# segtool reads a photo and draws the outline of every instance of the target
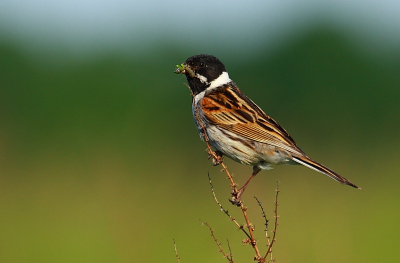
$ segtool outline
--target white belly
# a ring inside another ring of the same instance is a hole
[[[290,164],[290,157],[283,151],[277,147],[247,139],[228,131],[222,129],[216,126],[210,126],[208,129],[208,136],[210,145],[221,152],[228,157],[237,162],[248,165],[257,166],[263,169],[270,169],[269,164]]]

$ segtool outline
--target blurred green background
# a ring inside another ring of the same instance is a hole
[[[173,74],[174,67],[196,53],[210,53],[220,58],[228,68],[231,77],[245,93],[286,129],[309,156],[333,169],[361,187],[357,190],[337,183],[327,177],[301,166],[275,166],[273,170],[261,172],[243,195],[262,250],[266,251],[262,217],[253,196],[261,200],[272,225],[276,179],[280,182],[279,227],[273,252],[278,262],[396,262],[400,257],[398,248],[400,232],[399,179],[398,152],[399,146],[400,52],[396,41],[378,42],[370,41],[322,18],[288,31],[276,26],[276,41],[272,44],[260,30],[258,39],[240,38],[245,30],[217,37],[219,30],[212,30],[193,42],[185,33],[180,34],[178,23],[171,36],[161,35],[139,47],[140,37],[135,35],[124,44],[132,49],[108,43],[104,45],[89,41],[83,49],[60,41],[45,43],[53,34],[32,36],[11,33],[13,24],[3,24],[0,38],[0,262],[176,262],[173,244],[175,238],[182,262],[225,262],[206,227],[201,225],[199,218],[213,226],[217,237],[225,246],[228,238],[236,262],[251,262],[254,254],[252,248],[240,244],[244,237],[218,208],[210,194],[207,172],[211,175],[217,195],[225,207],[243,224],[240,213],[228,203],[230,185],[218,167],[212,166],[196,131],[191,114],[191,97],[184,77]],[[252,169],[226,159],[226,163],[239,182],[243,185]],[[234,46],[236,39],[244,44]]]

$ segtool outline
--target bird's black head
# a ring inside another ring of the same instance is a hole
[[[182,73],[186,75],[189,85],[194,95],[196,95],[200,93],[208,88],[214,88],[221,85],[225,84],[231,81],[227,73],[224,64],[220,60],[213,56],[204,54],[193,56],[187,59],[185,63],[178,67],[178,69],[174,72],[178,73]]]

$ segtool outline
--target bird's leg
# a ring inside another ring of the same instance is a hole
[[[235,191],[233,190],[231,194],[232,194],[232,198],[231,198],[230,202],[235,205],[240,206],[241,200],[241,196],[249,183],[258,173],[261,169],[257,166],[253,166],[253,171],[250,177],[244,185],[237,191]]]

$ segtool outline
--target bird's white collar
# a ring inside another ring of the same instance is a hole
[[[212,81],[211,80],[209,87],[205,90],[211,90],[218,87],[228,83],[232,81],[229,77],[228,73],[227,72],[223,72],[219,77]]]
[[[209,87],[205,88],[207,89],[203,91],[196,95],[194,99],[194,104],[196,105],[200,99],[201,100],[204,97],[205,93],[210,91],[220,86],[227,84],[232,81],[229,77],[229,75],[227,72],[223,72],[219,77],[212,81],[210,83]],[[203,82],[201,78],[199,79]],[[205,77],[203,80],[206,79]]]

